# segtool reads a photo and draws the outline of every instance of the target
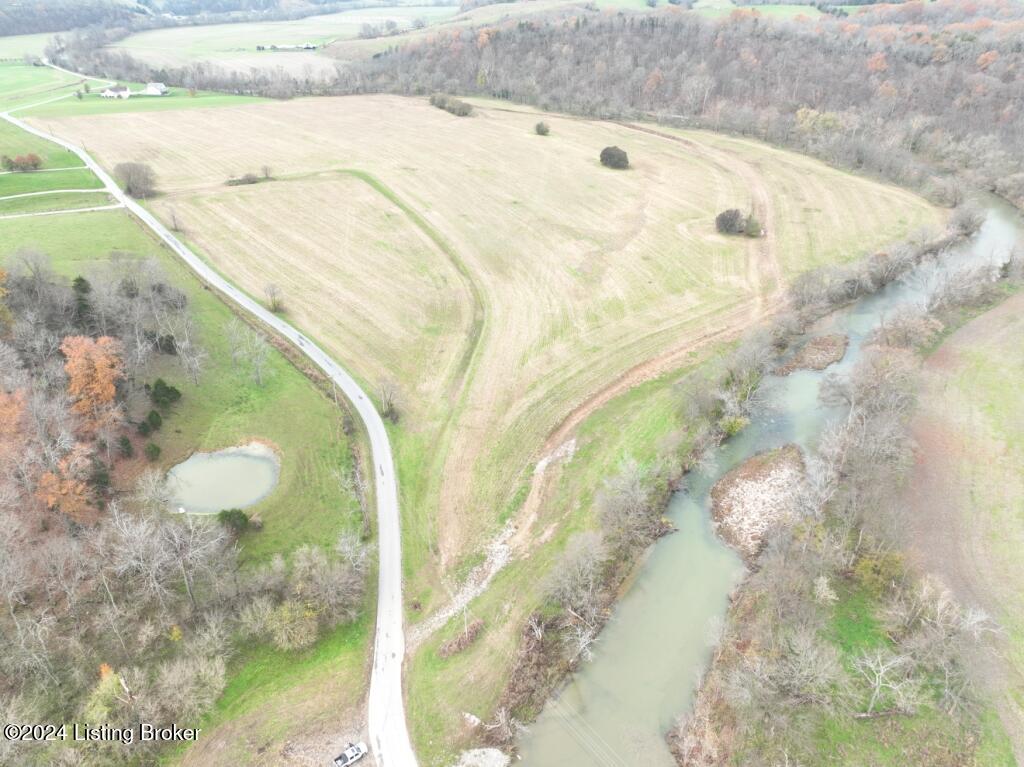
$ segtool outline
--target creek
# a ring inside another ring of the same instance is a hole
[[[927,259],[898,281],[835,312],[816,324],[811,334],[844,333],[850,342],[843,360],[823,371],[799,371],[784,377],[768,375],[760,386],[757,408],[747,428],[718,448],[710,468],[688,474],[684,489],[672,496],[667,514],[679,531],[660,540],[648,553],[593,648],[593,659],[583,664],[548,704],[518,744],[525,767],[612,767],[630,765],[676,767],[664,737],[679,716],[690,709],[699,682],[706,669],[727,611],[729,595],[745,574],[742,560],[713,533],[709,491],[725,473],[760,452],[794,442],[807,454],[830,421],[843,415],[841,410],[824,406],[818,399],[819,386],[827,373],[848,371],[861,357],[864,340],[886,315],[903,306],[922,306],[944,272],[975,264],[1000,263],[1024,233],[1024,223],[1018,213],[1002,201],[986,196],[982,201],[986,219],[978,233],[934,259]]]

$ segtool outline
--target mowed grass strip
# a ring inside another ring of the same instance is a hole
[[[70,169],[47,171],[14,172],[0,175],[0,198],[21,194],[54,190],[99,189],[103,187],[102,181],[86,168],[70,168]]]
[[[102,206],[113,202],[112,198],[104,192],[88,193],[67,193],[60,192],[52,194],[44,194],[6,199],[0,198],[0,216],[76,209]]]

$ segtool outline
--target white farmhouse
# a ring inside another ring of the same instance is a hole
[[[154,96],[162,96],[168,94],[168,89],[164,83],[158,82],[149,82],[142,92],[143,95]]]
[[[101,97],[106,98],[128,99],[131,94],[129,90],[126,86],[116,85],[105,89],[100,93]]]

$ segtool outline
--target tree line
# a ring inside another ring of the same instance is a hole
[[[811,22],[764,19],[754,9],[737,11],[722,20],[674,10],[640,15],[622,12],[610,18],[587,6],[548,18],[533,17],[489,27],[443,30],[428,38],[381,53],[368,62],[338,64],[335,75],[289,74],[280,69],[237,72],[204,61],[177,68],[151,68],[124,52],[103,48],[127,31],[93,29],[55,40],[47,55],[66,66],[125,80],[155,79],[187,86],[276,97],[382,92],[424,95],[434,93],[477,94],[531,104],[546,109],[605,118],[650,118],[679,125],[737,132],[803,151],[840,166],[863,169],[924,192],[937,201],[954,205],[964,196],[961,179],[1024,204],[1024,77],[1024,53],[1016,42],[1024,32],[1024,6],[1011,0],[941,1],[871,6],[851,17],[826,15]]]
[[[878,6],[848,18],[826,16],[812,23],[765,20],[753,11],[739,11],[720,21],[669,10],[660,14],[601,16],[582,11],[571,19],[527,20],[486,29],[444,31],[430,41],[388,52],[361,68],[345,70],[340,86],[351,92],[384,90],[415,95],[438,91],[491,96],[572,113],[611,118],[650,117],[682,125],[739,132],[811,153],[835,164],[872,171],[903,184],[919,187],[941,201],[956,204],[962,194],[948,170],[963,170],[968,180],[1019,202],[1024,201],[1024,79],[1019,76],[1024,60],[1018,41],[1024,29],[1024,7],[1007,0],[980,0],[971,3],[939,2]]]

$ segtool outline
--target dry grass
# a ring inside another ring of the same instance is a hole
[[[496,530],[502,513],[512,511],[551,437],[618,380],[632,385],[676,366],[693,344],[723,330],[742,328],[770,309],[786,277],[824,261],[851,258],[908,230],[939,221],[940,214],[917,197],[756,143],[697,133],[655,135],[615,124],[547,116],[551,136],[534,135],[535,113],[485,107],[473,118],[456,118],[419,100],[383,96],[293,101],[228,108],[48,120],[53,130],[83,140],[105,165],[136,159],[153,163],[165,194],[153,207],[166,220],[174,210],[190,240],[219,268],[257,296],[268,281],[284,284],[296,322],[369,383],[388,375],[399,382],[406,411],[397,435],[411,594],[429,611],[446,597],[437,574],[454,572]],[[726,207],[751,205],[764,220],[770,236],[761,240],[722,237],[714,231],[713,216]],[[626,148],[634,168],[623,172],[600,167],[596,155],[609,143]],[[224,187],[223,181],[270,164],[281,180],[248,187]]]
[[[1000,662],[994,664],[984,656],[977,664],[992,689],[1006,731],[1010,734],[1019,759],[1024,753],[1024,514],[1024,409],[1021,405],[1020,377],[1024,366],[1024,348],[1020,341],[1024,328],[1024,294],[1019,294],[961,328],[926,362],[926,394],[913,432],[920,449],[907,499],[913,509],[911,533],[924,567],[939,574],[963,603],[984,607],[1006,630],[1000,641]]]

